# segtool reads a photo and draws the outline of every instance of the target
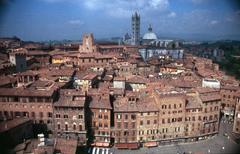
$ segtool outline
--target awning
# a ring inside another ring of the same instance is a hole
[[[96,141],[95,146],[102,147],[109,147],[109,143],[107,142],[97,142]]]
[[[147,147],[154,147],[158,145],[156,141],[150,141],[152,142],[148,142],[144,143],[144,146]]]
[[[138,149],[139,148],[139,144],[137,143],[116,143],[115,146],[116,148],[121,149]]]

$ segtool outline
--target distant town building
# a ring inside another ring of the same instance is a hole
[[[20,49],[15,49],[10,52],[9,55],[10,62],[16,66],[16,72],[22,72],[26,70],[27,69],[27,65],[26,58],[27,50],[22,48],[18,48]]]
[[[132,16],[132,45],[139,45],[140,43],[140,13],[139,15],[136,11]]]
[[[142,44],[149,44],[150,42],[158,39],[157,36],[152,30],[151,24],[150,23],[148,30],[148,32],[144,34],[142,42],[144,43]]]
[[[233,132],[239,134],[240,134],[240,97],[238,97],[237,100],[235,111],[234,119]]]
[[[92,53],[97,51],[95,50],[97,50],[95,45],[94,44],[94,38],[92,33],[90,34],[84,34],[83,36],[82,45],[79,46],[79,52],[82,53]]]
[[[204,78],[202,81],[202,87],[217,88],[219,89],[220,87],[220,82],[216,79]]]

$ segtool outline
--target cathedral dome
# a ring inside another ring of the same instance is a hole
[[[156,34],[153,32],[152,31],[151,25],[149,25],[148,32],[144,34],[143,39],[146,40],[156,40],[157,38]]]

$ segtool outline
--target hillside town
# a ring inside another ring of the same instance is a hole
[[[153,32],[151,25],[140,43],[138,28],[134,28],[138,22],[138,13],[133,15],[133,39],[129,40],[127,36],[122,44],[96,43],[92,33],[82,35],[82,44],[59,44],[51,46],[36,42],[25,42],[17,38],[0,38],[0,44],[1,48],[0,59],[0,141],[1,146],[5,148],[6,152],[10,149],[17,153],[75,153],[78,147],[98,147],[103,148],[105,153],[110,153],[109,146],[118,149],[139,149],[143,147],[155,147],[168,144],[198,142],[218,135],[222,117],[233,123],[232,134],[238,136],[240,132],[240,81],[220,70],[218,64],[211,59],[196,56],[182,47],[177,40],[158,40]],[[224,57],[224,51],[220,50],[214,51],[213,57],[220,59]]]

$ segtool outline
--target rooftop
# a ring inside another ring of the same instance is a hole
[[[4,132],[16,127],[20,125],[31,121],[29,118],[15,118],[15,119],[7,121],[4,121],[0,123],[0,132]]]

